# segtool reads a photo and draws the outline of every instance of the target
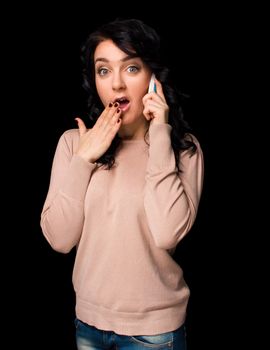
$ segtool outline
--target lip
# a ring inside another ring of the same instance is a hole
[[[115,100],[114,98],[113,103],[117,102],[119,100],[123,99],[130,100],[127,98],[128,97],[124,95],[122,96],[115,97]]]
[[[129,103],[122,107],[120,105],[119,108],[120,108],[122,112],[126,112],[130,107],[130,103],[131,105],[130,101]]]

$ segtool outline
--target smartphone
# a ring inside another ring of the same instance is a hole
[[[155,92],[157,92],[155,80],[155,76],[156,75],[152,74],[149,85],[148,92],[148,93],[153,92],[157,93]]]

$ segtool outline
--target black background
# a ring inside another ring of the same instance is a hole
[[[12,23],[13,28],[10,43],[10,61],[12,65],[10,84],[13,103],[8,104],[12,120],[7,123],[7,132],[11,130],[17,146],[15,157],[8,157],[13,169],[10,175],[12,182],[11,200],[8,204],[8,219],[12,243],[9,247],[9,265],[13,272],[8,274],[8,292],[12,297],[12,311],[8,313],[12,323],[20,328],[15,339],[28,348],[75,349],[74,320],[74,296],[71,277],[75,251],[65,255],[53,251],[44,238],[39,225],[40,215],[48,187],[52,160],[57,142],[63,131],[76,127],[74,118],[85,114],[86,96],[81,86],[80,48],[87,35],[99,25],[117,17],[139,18],[155,28],[161,37],[164,57],[179,88],[191,97],[184,103],[184,112],[202,146],[205,159],[205,183],[197,220],[193,228],[177,249],[175,258],[183,268],[186,280],[191,290],[187,321],[187,329],[189,350],[202,348],[218,349],[221,341],[230,343],[231,337],[224,328],[224,319],[231,314],[231,297],[236,298],[230,267],[233,254],[229,245],[231,230],[230,226],[234,204],[232,199],[228,207],[224,204],[229,196],[231,173],[228,169],[233,161],[228,157],[229,145],[238,136],[229,131],[228,114],[232,120],[232,111],[228,111],[227,100],[231,98],[228,91],[234,87],[228,82],[230,62],[234,44],[227,42],[231,39],[230,26],[219,8],[213,17],[207,8],[188,9],[180,8],[176,11],[173,7],[146,12],[135,4],[115,7],[100,4],[100,10],[66,8],[59,11],[53,8],[30,8],[34,15],[29,15],[25,7],[22,17],[18,8]]]

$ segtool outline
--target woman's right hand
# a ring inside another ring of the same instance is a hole
[[[104,110],[100,116],[97,120],[95,124],[92,129],[87,129],[82,119],[80,118],[75,118],[78,124],[80,137],[79,145],[77,149],[76,154],[84,159],[89,162],[94,163],[107,151],[110,146],[112,141],[117,133],[121,125],[121,110],[117,102],[113,104],[111,102]]]

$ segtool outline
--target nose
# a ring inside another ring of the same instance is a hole
[[[126,85],[124,80],[120,72],[116,72],[113,74],[112,83],[112,88],[115,92],[116,91],[122,90],[126,88]]]

